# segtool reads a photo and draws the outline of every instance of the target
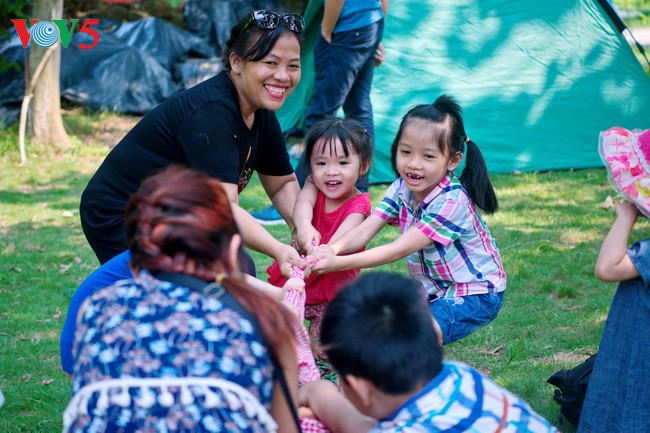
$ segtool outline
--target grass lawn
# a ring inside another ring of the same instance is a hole
[[[491,325],[444,349],[447,357],[469,363],[526,400],[539,412],[566,433],[575,431],[567,424],[559,425],[559,408],[552,399],[553,388],[544,381],[559,368],[574,366],[596,351],[615,285],[599,282],[593,275],[593,267],[602,241],[614,218],[613,210],[600,206],[613,191],[607,181],[604,168],[561,172],[493,175],[493,179],[501,205],[500,211],[486,219],[501,249],[508,280],[505,303],[500,315]],[[6,398],[5,406],[0,409],[0,432],[61,432],[61,415],[69,398],[69,380],[59,367],[59,336],[71,296],[78,284],[97,266],[97,262],[81,231],[78,215],[79,195],[108,149],[85,134],[112,120],[106,116],[65,115],[66,126],[74,134],[72,147],[64,149],[28,146],[28,164],[19,167],[15,128],[0,132],[0,306],[0,386]],[[241,196],[244,208],[254,210],[268,203],[256,178]],[[633,239],[650,237],[650,226],[644,218],[634,230]],[[372,243],[388,242],[398,234],[396,229],[386,228]],[[286,225],[269,228],[273,235],[285,241],[290,240]],[[263,274],[271,259],[255,253],[258,273]],[[405,274],[406,266],[400,262],[382,268]],[[371,187],[373,201],[380,199],[385,185]]]

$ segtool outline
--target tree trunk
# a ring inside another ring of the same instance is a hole
[[[60,78],[61,44],[57,41],[57,46],[51,54],[41,73],[35,86],[31,103],[31,113],[28,134],[32,143],[39,143],[54,144],[58,146],[66,146],[70,144],[63,124],[60,101]],[[30,18],[46,21],[62,18],[63,0],[33,0],[33,14]],[[38,46],[32,42],[30,46],[29,67],[29,76],[32,77],[45,53],[46,49]]]

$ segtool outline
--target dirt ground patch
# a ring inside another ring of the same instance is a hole
[[[115,114],[103,119],[92,121],[84,128],[85,132],[76,134],[85,142],[92,142],[106,146],[110,148],[114,147],[133,127],[143,116],[125,115],[119,115]]]
[[[579,348],[575,350],[570,352],[560,352],[556,353],[551,357],[546,358],[546,362],[550,363],[554,363],[560,365],[576,365],[582,362],[591,355],[590,351],[583,348]]]

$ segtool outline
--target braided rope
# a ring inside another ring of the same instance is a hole
[[[304,324],[304,318],[306,294],[293,288],[288,290],[284,297],[284,301],[292,305],[298,310],[300,321],[294,321],[294,331],[296,339],[298,367],[298,381],[300,385],[321,379],[319,371],[312,352],[308,334]],[[300,417],[300,422],[302,433],[330,433],[330,429],[317,419],[309,417]],[[296,266],[292,266],[292,278],[298,278],[304,281],[304,271]],[[310,267],[314,265],[316,261],[308,259],[305,255],[300,257],[307,259]]]

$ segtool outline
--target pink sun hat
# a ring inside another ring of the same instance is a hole
[[[650,129],[646,130],[637,129],[629,130],[619,127],[614,127],[600,133],[599,141],[599,153],[608,172],[610,182],[625,199],[635,204],[645,216],[650,217]]]

